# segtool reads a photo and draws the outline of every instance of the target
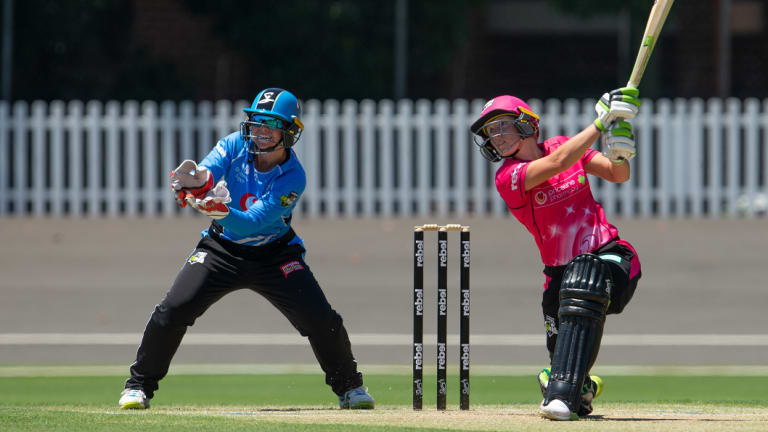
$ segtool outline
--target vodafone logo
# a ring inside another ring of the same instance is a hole
[[[534,196],[535,201],[540,205],[542,205],[546,203],[547,199],[547,195],[542,191],[538,191]]]
[[[240,204],[241,210],[245,211],[246,210],[258,200],[254,194],[248,193],[242,196],[240,200]]]

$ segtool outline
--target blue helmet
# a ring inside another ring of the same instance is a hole
[[[284,147],[291,147],[297,142],[304,128],[303,124],[300,119],[301,111],[301,105],[297,98],[289,91],[279,88],[268,88],[259,92],[250,107],[243,109],[248,117],[247,121],[241,123],[241,129],[243,133],[244,139],[252,139],[248,126],[254,123],[254,121],[264,117],[277,119],[282,121],[283,138],[282,142]]]

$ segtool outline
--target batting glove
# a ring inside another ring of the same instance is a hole
[[[596,104],[595,109],[597,116],[594,122],[595,126],[602,132],[607,132],[613,123],[618,120],[631,120],[636,116],[642,103],[638,97],[639,93],[638,89],[631,87],[623,87],[603,94]]]
[[[188,204],[205,215],[215,219],[221,219],[225,217],[229,214],[229,207],[226,205],[231,202],[230,194],[227,188],[227,184],[225,180],[221,180],[201,198],[196,198],[191,195],[187,195],[185,199]]]
[[[213,177],[209,170],[205,167],[199,167],[193,160],[184,160],[179,166],[170,173],[170,186],[177,204],[181,207],[185,207],[188,204],[186,199],[189,195],[195,199],[199,198],[203,198],[213,185]]]
[[[614,164],[619,165],[635,157],[636,155],[636,147],[632,130],[632,126],[629,122],[619,121],[600,137],[603,150],[603,154]]]

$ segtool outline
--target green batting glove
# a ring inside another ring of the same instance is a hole
[[[642,103],[639,98],[639,90],[633,87],[623,87],[603,94],[596,104],[595,109],[597,116],[593,124],[602,132],[607,132],[616,120],[629,120],[634,118],[637,114]]]

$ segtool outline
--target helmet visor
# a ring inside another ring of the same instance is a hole
[[[248,120],[241,123],[241,131],[243,138],[248,144],[248,150],[252,153],[267,153],[276,150],[278,145],[284,141],[285,133],[285,122],[277,118],[261,115],[251,115]],[[275,132],[279,132],[279,138],[276,139]]]
[[[488,141],[500,155],[504,155],[510,152],[524,137],[520,132],[517,124],[517,120],[511,117],[506,116],[496,120],[490,121],[483,126],[483,131],[487,137]]]

